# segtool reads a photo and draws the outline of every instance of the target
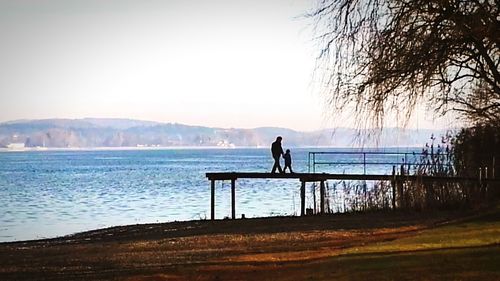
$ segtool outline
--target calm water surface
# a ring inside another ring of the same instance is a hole
[[[56,237],[82,231],[118,225],[204,219],[210,217],[210,192],[209,183],[205,176],[206,172],[240,171],[267,172],[272,166],[271,152],[267,149],[181,149],[147,150],[71,151],[46,151],[10,152],[0,153],[0,242]],[[295,215],[299,209],[299,183],[295,180],[237,180],[236,215],[244,214],[249,217],[276,215]],[[216,218],[230,217],[230,182],[216,185]],[[328,149],[292,149],[293,167],[296,172],[307,172],[308,152]],[[344,172],[346,167],[336,166],[316,169],[338,169],[334,172]],[[378,172],[388,173],[390,168],[377,166]],[[352,168],[355,172],[362,172],[362,166]],[[347,162],[350,156],[343,156]]]

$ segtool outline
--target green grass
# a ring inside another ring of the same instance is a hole
[[[338,258],[335,264],[338,268],[337,272],[333,271],[316,280],[330,280],[334,278],[342,280],[500,280],[499,255],[500,248],[496,246],[487,247],[477,247],[456,249],[439,249],[423,251],[387,254],[362,254],[348,255]]]
[[[500,220],[494,221],[483,220],[481,221],[467,222],[440,227],[422,231],[417,235],[399,239],[394,241],[378,243],[370,245],[348,249],[343,252],[344,254],[361,253],[384,253],[427,250],[460,248],[469,247],[478,247],[497,244],[500,244]]]
[[[415,235],[410,236],[391,241],[381,242],[353,248],[346,249],[338,256],[332,258],[325,266],[329,266],[319,270],[311,276],[310,280],[455,280],[500,280],[500,209],[498,208],[492,213],[466,221],[424,230]]]

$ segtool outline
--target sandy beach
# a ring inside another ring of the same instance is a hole
[[[384,213],[350,214],[304,217],[282,217],[238,220],[196,221],[125,226],[92,231],[54,239],[0,244],[0,280],[7,280],[347,280],[421,280],[459,279],[464,280],[498,280],[500,276],[498,265],[500,253],[500,212],[496,211],[483,215],[460,212],[414,213]],[[425,242],[426,234],[432,242],[440,235],[447,243]],[[452,229],[469,230],[465,235]],[[479,239],[473,235],[479,234],[484,235]],[[459,235],[456,237],[444,237],[447,235]]]

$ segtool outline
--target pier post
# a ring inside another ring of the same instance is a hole
[[[236,179],[231,179],[231,207],[232,219],[234,219],[236,218],[235,211],[235,183]]]
[[[406,191],[404,190],[404,186],[403,177],[398,177],[396,181],[397,191],[399,198],[399,204],[400,208],[405,209],[407,208],[407,204]]]
[[[214,220],[215,218],[215,180],[212,179],[211,182],[211,220]]]
[[[495,179],[495,157],[493,157],[492,160],[492,169],[491,178],[494,179]]]
[[[395,166],[393,166],[392,175],[391,185],[392,189],[392,209],[395,210],[396,208],[396,177]]]
[[[317,184],[315,181],[312,185],[313,204],[313,211],[315,215],[317,212],[317,207],[316,209],[317,204],[316,193],[316,188]]]
[[[320,213],[323,214],[324,214],[325,200],[325,184],[323,180],[320,183]]]
[[[301,216],[304,216],[305,214],[305,181],[301,180],[300,196],[301,212]]]

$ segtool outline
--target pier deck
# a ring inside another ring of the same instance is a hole
[[[215,182],[227,180],[231,181],[231,210],[232,218],[235,219],[235,200],[236,196],[235,189],[237,179],[298,179],[301,184],[300,188],[301,216],[305,215],[305,186],[307,182],[320,182],[320,213],[324,213],[325,191],[325,181],[330,180],[355,180],[378,181],[391,181],[393,188],[393,208],[395,205],[394,197],[395,189],[395,183],[406,181],[415,181],[417,180],[422,182],[429,181],[440,182],[438,181],[455,182],[482,181],[480,178],[448,177],[427,176],[405,175],[396,175],[394,169],[392,175],[372,174],[341,174],[319,173],[272,173],[250,172],[222,172],[206,173],[206,177],[211,181],[211,219],[215,220]],[[496,181],[491,179],[483,179],[483,181]]]

